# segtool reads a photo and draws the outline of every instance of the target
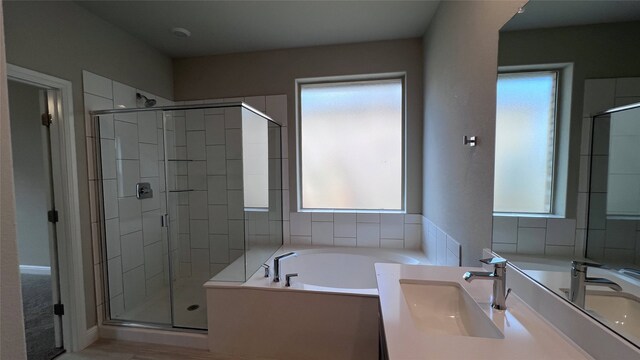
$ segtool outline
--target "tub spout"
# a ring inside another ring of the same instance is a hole
[[[274,275],[273,282],[279,282],[280,280],[280,261],[286,258],[298,255],[294,252],[289,252],[284,254],[283,254],[274,258],[274,265],[273,263]]]

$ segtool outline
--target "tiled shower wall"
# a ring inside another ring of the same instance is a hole
[[[177,173],[177,185],[171,189],[188,192],[171,193],[170,199],[177,198],[180,277],[203,282],[215,275],[243,254],[245,247],[245,237],[250,236],[249,243],[253,243],[258,239],[275,234],[271,229],[280,224],[280,214],[276,218],[268,212],[258,213],[245,212],[243,202],[242,114],[239,108],[174,111],[176,138],[176,158],[170,160],[170,173]],[[283,113],[281,107],[287,106],[283,96],[262,96],[249,99],[264,113],[268,101],[271,114]],[[209,100],[185,103],[194,104],[239,101],[239,98]],[[270,204],[277,206],[271,211],[280,212],[280,199],[271,199]]]
[[[538,255],[550,255],[582,257],[586,252],[588,206],[600,208],[605,198],[597,194],[593,195],[589,206],[589,194],[592,115],[604,110],[640,101],[640,78],[611,78],[609,79],[590,79],[585,81],[585,88],[581,140],[577,208],[576,218],[570,219],[494,216],[492,248],[497,252],[516,253]],[[621,222],[614,220],[607,220],[602,212],[592,211],[590,216],[589,251],[586,255],[596,260],[606,262],[610,259],[640,260],[640,227],[636,226],[635,235],[631,230],[631,225],[617,226]],[[602,166],[603,162],[596,156],[593,166]],[[622,231],[626,241],[619,241]],[[603,229],[614,229],[613,233]]]
[[[94,274],[96,278],[96,299],[100,321],[103,313],[102,273],[103,259],[107,259],[110,271],[108,275],[111,314],[115,317],[135,307],[159,291],[168,284],[168,246],[165,228],[161,228],[160,216],[167,211],[164,199],[165,184],[162,174],[164,154],[162,120],[155,112],[110,115],[102,116],[100,122],[100,138],[96,138],[94,122],[88,114],[90,110],[110,109],[118,107],[136,108],[136,95],[137,89],[85,71],[83,75],[87,154],[89,175],[92,230],[92,242],[94,258]],[[139,201],[135,195],[136,182],[150,182],[154,191],[154,198]],[[104,216],[105,248],[101,249],[99,217],[103,210]],[[104,202],[101,210],[98,203],[100,184],[103,188]],[[144,93],[158,100],[158,105],[170,105],[171,101]],[[101,152],[102,164],[96,164],[96,150]]]

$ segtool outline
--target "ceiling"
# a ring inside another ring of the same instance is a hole
[[[563,1],[531,0],[524,8],[524,13],[518,14],[503,27],[501,31],[509,31],[581,25],[633,21],[640,21],[640,1],[634,0],[615,1],[611,0],[581,0]]]
[[[170,57],[185,57],[336,44],[419,37],[423,35],[440,1],[309,1],[118,1],[77,1],[79,4],[99,17],[119,27]],[[188,38],[179,38],[170,33],[173,27],[187,28],[193,34]]]

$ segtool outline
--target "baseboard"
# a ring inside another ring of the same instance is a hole
[[[20,271],[20,273],[26,274],[37,275],[50,275],[51,273],[51,268],[47,266],[24,265],[19,265]]]
[[[100,338],[157,344],[186,347],[191,348],[208,350],[208,335],[205,333],[197,333],[166,330],[162,330],[138,328],[124,326],[102,325],[99,328],[99,334]]]
[[[83,349],[87,347],[99,339],[99,329],[97,325],[96,325],[92,327],[88,329],[87,329],[84,335],[84,339],[82,340],[81,349]]]

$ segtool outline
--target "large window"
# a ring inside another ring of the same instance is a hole
[[[558,71],[536,71],[499,74],[497,88],[496,147],[494,205],[494,212],[514,213],[549,214],[553,212],[555,150],[556,146],[556,128],[558,88]]]
[[[404,103],[403,78],[329,82],[299,82],[299,159],[300,203],[302,209],[362,210],[403,210],[403,131]]]

